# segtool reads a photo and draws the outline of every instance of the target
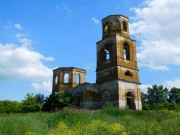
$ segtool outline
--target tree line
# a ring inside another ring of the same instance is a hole
[[[50,112],[53,111],[57,111],[67,106],[73,106],[72,103],[72,98],[70,94],[66,91],[65,92],[57,93],[53,93],[47,97],[46,97],[42,94],[29,94],[29,93],[25,96],[24,100],[20,101],[21,102],[6,100],[0,100],[0,113],[20,113],[35,112],[46,111]],[[180,88],[178,88],[174,87],[169,90],[161,85],[153,85],[152,87],[148,87],[147,89],[147,93],[141,93],[143,110],[160,110],[164,109],[173,110],[180,110]]]
[[[23,113],[34,112],[47,111],[51,112],[52,111],[56,111],[61,109],[67,106],[70,106],[72,101],[71,95],[68,92],[64,91],[66,92],[58,93],[53,93],[48,97],[46,97],[42,94],[29,94],[31,93],[26,94],[25,98],[21,102],[6,100],[1,100],[0,103],[0,113]]]
[[[159,110],[163,109],[174,110],[180,110],[180,88],[178,88],[174,87],[169,90],[168,88],[164,87],[161,85],[152,85],[152,87],[148,87],[147,89],[147,93],[141,93],[142,101],[142,106],[144,110]]]

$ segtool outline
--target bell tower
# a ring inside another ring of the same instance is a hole
[[[97,59],[96,78],[96,82],[100,87],[100,98],[102,106],[108,101],[112,102],[115,106],[119,106],[121,109],[126,107],[132,109],[141,110],[142,108],[141,102],[140,87],[136,54],[136,41],[130,38],[129,31],[129,27],[128,18],[122,15],[110,15],[103,19],[102,20],[102,40],[97,43]]]

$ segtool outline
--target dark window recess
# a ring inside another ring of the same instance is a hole
[[[123,31],[126,31],[127,33],[127,24],[124,20],[123,22]]]
[[[128,76],[132,77],[132,73],[130,71],[126,71],[125,74],[127,76]]]
[[[106,22],[104,28],[104,33],[108,33],[109,31],[109,22]]]
[[[58,75],[56,75],[55,78],[55,80],[54,81],[56,85],[58,82]]]

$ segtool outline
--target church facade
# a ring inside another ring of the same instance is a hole
[[[79,107],[89,109],[95,109],[100,108],[106,104],[111,103],[115,106],[121,108],[128,108],[136,110],[142,110],[141,96],[140,91],[140,85],[137,62],[136,51],[136,41],[130,38],[129,31],[129,25],[128,18],[122,15],[110,15],[103,19],[102,20],[102,26],[103,30],[102,39],[96,43],[97,58],[96,77],[96,83],[92,84],[86,82],[86,70],[73,67],[60,67],[53,70],[53,83],[52,92],[60,92],[66,90],[72,95],[73,99],[73,104]]]

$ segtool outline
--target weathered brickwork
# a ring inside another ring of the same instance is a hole
[[[53,88],[52,92],[60,92],[68,89],[69,88],[79,86],[77,85],[82,84],[86,82],[86,71],[83,69],[76,68],[72,67],[63,67],[55,69],[53,71],[53,85],[52,89]]]
[[[53,71],[53,88],[52,92],[60,92],[64,90],[68,90],[72,95],[74,104],[82,108],[94,109],[99,108],[110,102],[115,106],[122,108],[128,108],[137,110],[141,110],[142,108],[140,90],[140,83],[139,79],[137,62],[136,53],[136,44],[135,40],[130,39],[128,18],[122,15],[110,15],[102,20],[102,40],[97,42],[96,49],[97,47],[97,57],[96,80],[95,84],[85,83],[86,77],[86,71],[82,69],[74,68],[58,68]],[[66,80],[65,74],[68,74],[68,82],[65,83],[65,78]]]

